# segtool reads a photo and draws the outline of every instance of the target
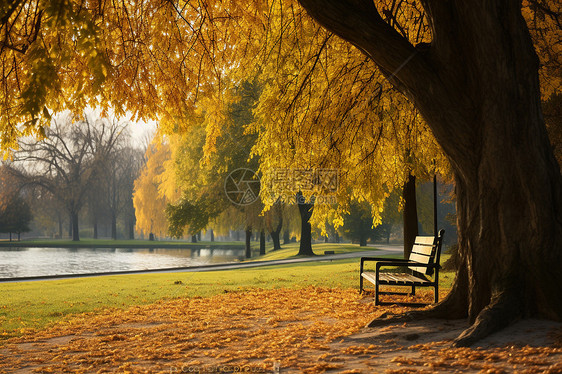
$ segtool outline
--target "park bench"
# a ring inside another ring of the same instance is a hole
[[[434,287],[434,302],[438,303],[438,288],[440,263],[439,262],[444,230],[440,230],[437,236],[417,236],[408,259],[396,259],[377,257],[362,257],[360,265],[360,293],[363,293],[363,279],[367,280],[375,285],[375,305],[389,305],[398,303],[386,302],[382,302],[378,299],[380,295],[415,295],[415,291],[416,287]],[[411,287],[411,292],[401,292],[389,291],[383,292],[379,290],[379,286],[402,286]],[[381,271],[381,267],[396,267],[407,268],[406,272],[385,272]],[[364,267],[365,263],[370,261],[376,261],[376,265],[375,272],[369,271],[365,271]],[[402,302],[397,304],[421,306],[427,304],[419,303],[414,303]],[[433,281],[428,277],[433,276]]]

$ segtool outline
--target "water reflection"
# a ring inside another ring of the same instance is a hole
[[[27,248],[0,248],[0,278],[6,278],[36,276],[70,274],[158,269],[176,267],[194,266],[215,263],[233,262],[244,258],[244,249],[222,249],[200,248],[186,249],[152,248],[139,249],[127,248],[41,248],[29,247]]]

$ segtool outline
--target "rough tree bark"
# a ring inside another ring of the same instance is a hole
[[[472,325],[457,338],[456,345],[466,346],[520,318],[533,316],[562,320],[562,278],[562,179],[548,139],[541,111],[538,75],[538,61],[526,23],[521,14],[521,2],[497,0],[454,1],[428,0],[422,1],[432,28],[432,44],[414,47],[383,20],[371,0],[299,0],[311,16],[328,29],[354,44],[376,63],[393,84],[413,101],[448,157],[453,169],[456,185],[459,243],[462,262],[450,295],[432,310],[413,314],[452,318],[467,317]]]
[[[305,198],[301,192],[299,191],[296,196],[296,199],[301,219],[301,236],[299,250],[298,255],[311,256],[315,255],[312,249],[312,243],[311,245],[312,237],[310,219],[313,213],[314,203],[314,197],[307,203]]]
[[[418,220],[417,211],[416,188],[416,177],[410,174],[406,182],[403,187],[402,196],[404,201],[403,216],[404,258],[409,258],[416,236],[418,236]]]

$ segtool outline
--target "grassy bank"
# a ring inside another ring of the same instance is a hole
[[[159,300],[186,297],[208,297],[217,294],[254,288],[298,288],[312,285],[345,288],[358,288],[358,258],[328,262],[317,262],[215,272],[189,273],[173,273],[105,276],[101,277],[0,284],[0,291],[2,298],[0,304],[0,337],[5,338],[22,334],[27,329],[40,328],[63,319],[72,314],[91,312],[107,308],[125,308],[132,305],[150,304]],[[442,273],[442,287],[449,287],[454,277],[453,273]]]

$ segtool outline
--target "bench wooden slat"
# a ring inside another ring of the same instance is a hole
[[[376,284],[376,273],[374,272],[365,272],[361,273],[361,276],[369,281],[374,284]]]
[[[412,261],[417,263],[428,264],[432,262],[433,262],[431,257],[429,256],[419,254],[415,253],[411,253],[410,258],[409,256],[409,261]]]
[[[414,245],[411,252],[412,253],[416,253],[425,255],[430,256],[434,254],[434,252],[435,246],[431,246],[415,244]]]
[[[417,244],[428,245],[434,245],[435,243],[435,237],[431,236],[417,236],[415,240],[416,245]]]
[[[402,285],[409,285],[413,283],[417,285],[422,285],[431,283],[430,281],[419,278],[411,274],[405,273],[381,273],[379,276],[379,284]],[[360,275],[374,284],[376,284],[376,272],[364,272]]]
[[[380,284],[390,283],[394,283],[398,284],[408,285],[412,283],[419,284],[425,284],[429,281],[417,277],[411,274],[405,273],[381,273],[379,276],[379,280]]]

